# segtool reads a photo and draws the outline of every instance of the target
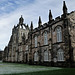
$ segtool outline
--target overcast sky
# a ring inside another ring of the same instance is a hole
[[[13,26],[19,23],[18,22],[18,21],[21,15],[23,15],[24,21],[24,23],[29,24],[30,27],[30,22],[33,21],[34,27],[37,27],[38,23],[38,17],[41,16],[42,20],[43,23],[48,22],[48,14],[50,9],[52,10],[53,18],[54,18],[61,15],[62,13],[63,0],[0,0],[0,49],[1,49],[3,50],[5,46],[7,46],[11,35]],[[65,0],[66,2],[66,4],[68,8],[68,12],[74,11],[75,9],[75,0]]]

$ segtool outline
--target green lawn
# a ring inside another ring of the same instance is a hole
[[[45,71],[33,72],[25,73],[13,74],[6,74],[9,75],[75,75],[75,68],[66,68],[64,69],[57,70],[49,71]]]
[[[75,75],[75,68],[66,68],[52,67],[41,66],[29,65],[24,64],[10,63],[0,63],[0,75]]]

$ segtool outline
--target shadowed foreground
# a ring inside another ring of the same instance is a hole
[[[23,64],[9,63],[1,63],[0,61],[0,75],[74,75],[75,73],[75,68],[65,68],[51,67],[39,66],[29,65]]]
[[[60,69],[62,68],[60,68],[56,67],[58,68],[52,67],[40,66],[28,65],[24,64],[10,63],[1,63],[0,61],[0,73],[1,75],[4,74],[10,74],[8,75],[12,74],[16,74],[23,73],[35,72],[46,71],[51,70],[49,71]]]
[[[65,69],[55,70],[51,71],[49,70],[50,71],[46,71],[34,72],[25,73],[13,74],[6,74],[9,75],[74,75],[75,73],[75,68],[67,68]]]

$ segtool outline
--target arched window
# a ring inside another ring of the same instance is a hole
[[[57,52],[57,57],[58,61],[64,61],[64,53],[62,49],[59,49]]]
[[[38,53],[36,51],[34,54],[34,61],[38,61]]]
[[[37,47],[37,36],[35,36],[35,47]]]
[[[44,61],[48,61],[49,60],[48,57],[48,51],[45,51],[44,54]]]
[[[47,32],[45,32],[44,35],[44,45],[47,45],[48,43]]]
[[[61,42],[62,40],[62,34],[61,27],[57,27],[57,42]]]

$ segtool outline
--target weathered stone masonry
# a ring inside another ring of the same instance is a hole
[[[70,13],[68,13],[67,8],[65,2],[64,0],[63,5],[63,14],[60,16],[59,16],[54,19],[51,17],[53,17],[50,9],[49,14],[49,21],[46,23],[42,24],[41,17],[39,17],[38,26],[38,27],[33,29],[33,22],[31,22],[31,26],[30,27],[26,24],[24,24],[24,20],[22,16],[21,17],[19,20],[19,22],[16,27],[15,25],[14,28],[12,30],[12,34],[9,42],[7,47],[5,47],[4,52],[4,57],[3,61],[8,62],[14,62],[25,63],[43,65],[57,66],[61,66],[66,67],[75,66],[74,63],[75,65],[75,11],[73,11]]]

